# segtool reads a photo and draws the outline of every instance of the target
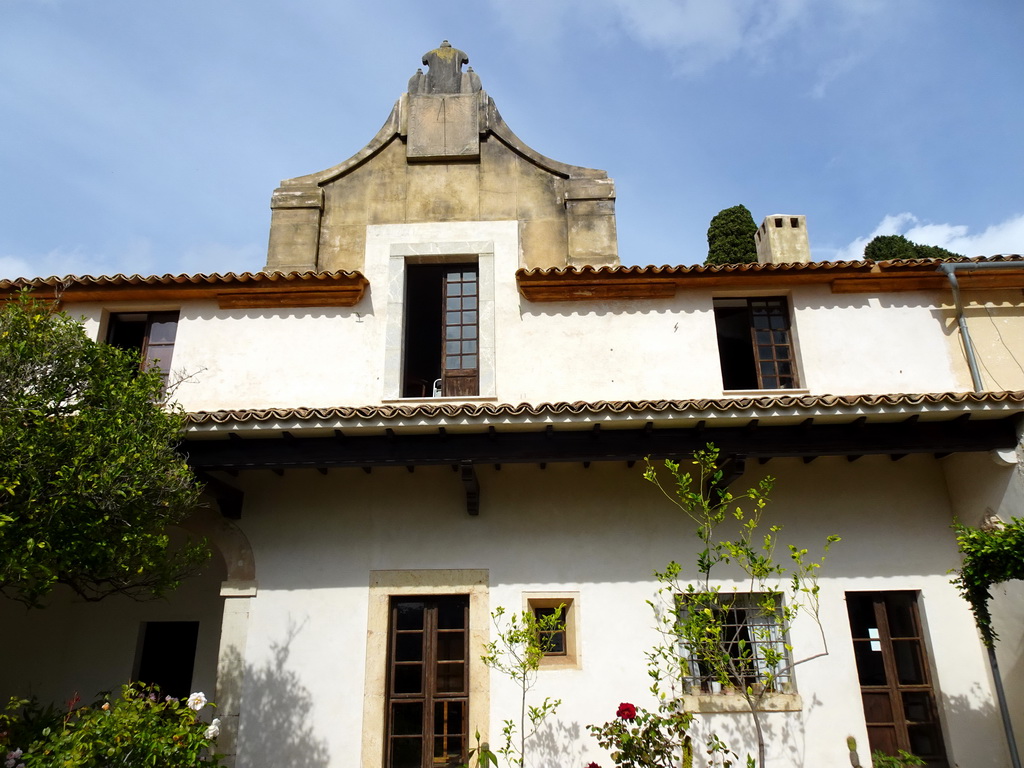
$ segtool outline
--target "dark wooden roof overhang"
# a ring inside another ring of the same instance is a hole
[[[300,307],[352,307],[365,295],[368,281],[360,272],[333,272],[249,273],[214,275],[191,275],[80,277],[0,280],[0,299],[26,289],[34,295],[47,299],[57,298],[62,304],[92,302],[182,302],[198,300],[215,300],[221,309]]]
[[[873,262],[863,261],[711,266],[579,267],[517,270],[516,277],[520,294],[531,302],[660,299],[672,298],[680,290],[716,289],[739,290],[762,290],[768,286],[828,285],[833,293],[874,293],[927,290],[942,291],[949,290],[947,276],[936,271],[940,260]],[[1024,289],[1024,259],[1018,256],[996,256],[987,258],[951,260],[966,263],[1019,262],[1020,269],[966,272],[959,276],[961,290]]]
[[[197,427],[214,428],[205,432],[192,430],[181,446],[193,468],[201,473],[270,470],[280,473],[296,469],[361,468],[366,471],[388,467],[449,466],[457,472],[466,489],[467,510],[474,515],[479,507],[479,488],[474,469],[479,465],[578,463],[588,466],[596,462],[624,462],[630,465],[643,459],[684,458],[712,441],[729,461],[734,478],[741,474],[744,461],[752,459],[801,458],[808,462],[822,456],[843,456],[851,460],[870,455],[886,455],[896,460],[910,454],[929,454],[940,457],[953,453],[1011,449],[1017,445],[1017,421],[1024,408],[1024,392],[914,396],[928,399],[920,409],[891,407],[834,409],[832,413],[811,407],[772,417],[766,409],[725,409],[716,415],[704,407],[692,418],[680,418],[680,407],[663,412],[637,404],[628,420],[601,420],[601,409],[580,408],[574,419],[543,418],[544,406],[528,406],[531,418],[514,423],[498,418],[456,424],[459,406],[447,407],[449,418],[424,418],[414,425],[403,419],[402,408],[332,409],[363,412],[363,418],[348,418],[350,426],[340,429],[337,418],[295,419],[288,425],[287,413],[242,412],[217,420],[214,414],[192,414]],[[888,396],[887,406],[908,396]],[[977,407],[985,404],[1001,404],[996,410]],[[510,410],[513,406],[492,406],[492,411]],[[235,509],[241,509],[237,499],[228,499]],[[415,407],[404,408],[404,416],[415,411]]]

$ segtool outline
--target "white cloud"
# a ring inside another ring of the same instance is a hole
[[[1000,254],[1024,254],[1024,213],[1015,215],[1002,222],[991,225],[981,232],[972,234],[968,226],[961,224],[922,222],[910,212],[898,214],[887,215],[870,234],[856,239],[848,245],[838,250],[835,259],[840,260],[854,260],[863,258],[864,248],[870,240],[879,235],[899,234],[916,243],[937,246],[968,256],[988,256]]]
[[[491,5],[506,27],[514,31],[524,44],[534,49],[555,47],[561,39],[585,32],[610,40],[625,37],[642,48],[664,54],[681,74],[696,74],[740,56],[760,62],[776,53],[780,40],[785,38],[787,50],[799,45],[821,51],[820,38],[838,34],[845,44],[841,48],[858,49],[856,32],[876,29],[870,21],[885,11],[885,4],[876,0],[852,0],[833,6],[803,0],[697,0],[580,0],[561,2],[546,0],[521,0],[513,5],[505,0],[491,0]],[[837,56],[835,63],[815,63],[815,68],[827,70],[815,90],[822,91],[830,81],[844,74],[860,62],[864,56],[839,53],[831,46],[826,49],[825,57]]]

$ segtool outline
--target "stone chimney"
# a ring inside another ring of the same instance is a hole
[[[783,264],[788,263],[806,263],[810,261],[810,251],[805,216],[776,214],[766,217],[755,233],[756,250],[759,263]]]

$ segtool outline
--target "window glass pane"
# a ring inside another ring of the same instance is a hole
[[[435,690],[439,693],[462,693],[465,689],[464,683],[465,679],[465,664],[462,660],[457,662],[438,662],[436,675]]]
[[[856,642],[854,646],[860,684],[864,686],[885,685],[887,681],[884,665],[883,656],[880,649],[873,650],[871,641],[865,642]]]
[[[915,593],[896,593],[886,603],[886,612],[890,629],[890,635],[894,637],[914,637],[918,635],[914,618],[913,608]]]
[[[449,284],[447,287],[447,296],[462,296],[462,285],[459,283],[451,281],[451,276],[449,276]]]
[[[438,617],[437,621],[439,629],[466,629],[466,598],[462,597],[440,599],[438,603]]]
[[[423,629],[423,616],[424,606],[423,602],[413,601],[403,601],[396,603],[396,628],[400,630],[417,629]]]
[[[392,735],[418,735],[422,732],[423,720],[423,702],[392,702]]]
[[[477,355],[468,355],[464,357],[461,367],[465,369],[472,369],[477,367]]]
[[[455,297],[448,297],[446,300],[446,310],[458,310],[462,308],[462,299]]]
[[[475,340],[468,340],[463,342],[461,351],[464,353],[475,353],[477,350],[477,344]]]
[[[446,330],[446,339],[457,339],[461,338],[461,327],[456,325],[454,326],[449,326]]]
[[[893,640],[893,649],[899,683],[905,685],[923,684],[924,679],[919,650],[919,643],[915,640],[906,641]]]
[[[939,751],[939,742],[937,737],[936,728],[932,725],[925,725],[913,724],[908,726],[908,733],[910,744],[910,750],[914,755],[925,757],[937,755]]]
[[[391,768],[421,768],[422,738],[417,736],[412,738],[392,738]]]
[[[397,633],[395,640],[396,644],[395,653],[395,661],[421,661],[423,658],[423,651],[422,646],[423,634],[418,632]]]
[[[465,656],[465,634],[461,631],[447,631],[438,633],[437,654],[438,660],[463,660]]]
[[[466,324],[475,326],[477,322],[477,313],[474,311],[467,311],[463,313],[462,322]]]
[[[476,297],[468,296],[463,299],[462,308],[469,310],[477,309],[477,302]]]
[[[177,319],[162,319],[160,320],[154,320],[151,324],[149,338],[151,343],[173,343],[176,335]]]
[[[931,722],[933,718],[931,710],[930,694],[923,692],[904,692],[902,695],[905,715],[908,721],[919,722]]]
[[[416,694],[422,692],[422,664],[414,664],[396,664],[394,668],[393,691],[397,694]]]

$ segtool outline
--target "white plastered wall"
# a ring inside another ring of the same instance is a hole
[[[218,642],[220,637],[222,601],[219,594],[225,571],[217,553],[201,574],[185,581],[179,590],[161,600],[140,602],[121,597],[110,597],[98,602],[85,602],[63,588],[57,590],[44,608],[29,610],[14,601],[0,600],[0,625],[5,628],[0,645],[0,700],[6,702],[9,696],[37,696],[42,703],[65,703],[77,693],[84,703],[91,703],[101,691],[116,691],[131,680],[136,659],[141,625],[150,621],[199,621],[195,668],[192,680],[193,690],[202,690],[212,700],[215,692]]]
[[[786,295],[792,305],[794,341],[803,388],[813,394],[923,393],[961,390],[936,295],[918,292],[896,293],[875,297],[859,294],[833,294],[827,286],[736,292],[682,290],[672,299],[599,302],[528,302],[518,294],[514,275],[520,259],[517,222],[467,222],[446,224],[381,225],[368,227],[366,273],[370,283],[367,295],[356,307],[219,310],[214,302],[190,302],[183,306],[124,304],[74,306],[73,313],[86,315],[90,332],[100,335],[106,311],[181,309],[172,368],[186,378],[175,395],[187,410],[287,407],[363,406],[395,399],[401,359],[403,272],[395,266],[409,260],[466,258],[481,264],[481,398],[511,403],[720,397],[723,392],[711,299],[724,295]]]
[[[448,468],[346,470],[289,472],[283,479],[267,472],[241,476],[250,502],[242,522],[260,567],[260,590],[252,605],[245,665],[247,673],[239,766],[279,765],[298,749],[307,750],[309,766],[341,766],[361,750],[369,573],[375,570],[486,569],[489,607],[520,608],[524,592],[573,592],[580,608],[580,669],[543,670],[532,696],[563,698],[562,708],[535,744],[536,766],[607,763],[585,726],[610,720],[619,701],[650,705],[643,651],[655,641],[648,600],[655,591],[651,573],[673,558],[689,564],[695,551],[689,528],[639,476],[639,467],[594,464],[589,470],[576,465],[480,467],[481,516],[467,516],[459,476]],[[967,608],[950,584],[946,571],[956,563],[955,544],[948,526],[952,516],[939,461],[914,455],[899,462],[869,456],[855,463],[825,457],[811,464],[780,460],[750,471],[739,483],[752,483],[764,468],[780,477],[773,507],[786,524],[782,539],[813,549],[831,532],[842,536],[822,576],[823,623],[831,655],[797,669],[796,684],[805,706],[801,712],[768,715],[776,764],[805,767],[844,764],[846,736],[856,736],[866,760],[866,738],[844,600],[846,591],[918,590],[951,758],[963,765],[996,768],[1006,763],[981,649]],[[515,686],[493,674],[490,679],[491,727],[482,737],[497,745],[500,721],[516,713]],[[743,743],[750,730],[740,715],[716,715],[703,722]],[[791,636],[798,654],[820,649],[814,626],[802,619]]]

